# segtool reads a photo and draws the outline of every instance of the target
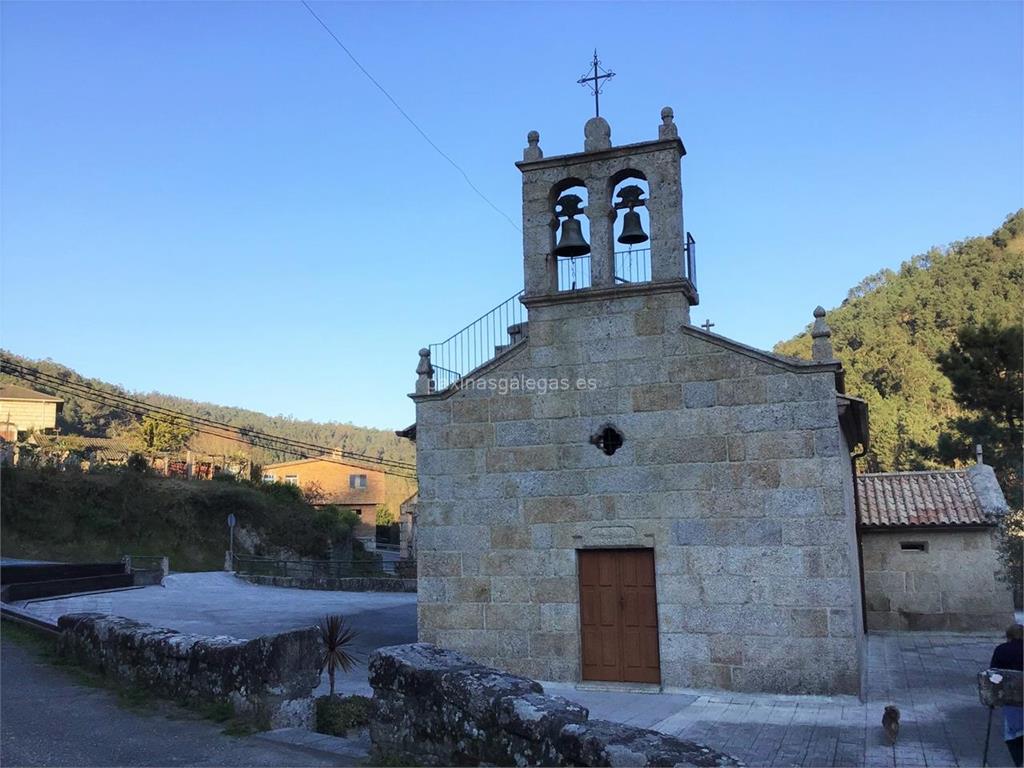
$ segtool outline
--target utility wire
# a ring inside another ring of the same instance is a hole
[[[382,467],[383,472],[406,476],[415,476],[415,466],[407,462],[385,459],[278,436],[155,405],[115,392],[108,392],[88,384],[68,380],[0,357],[0,371],[102,405],[138,416],[149,416],[165,422],[186,422],[199,433],[231,440],[303,458],[319,458],[341,462],[342,458]]]
[[[438,146],[389,93],[360,62],[323,20],[320,16],[315,13],[306,0],[299,1],[352,61],[356,66],[391,103],[405,119],[438,154],[460,173],[466,182],[480,198],[505,219],[518,231],[522,231],[519,225],[484,194],[473,182],[465,171],[446,153]]]

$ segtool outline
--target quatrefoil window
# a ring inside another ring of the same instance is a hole
[[[595,445],[604,453],[609,456],[613,455],[624,443],[624,438],[621,432],[612,425],[608,424],[601,428],[598,432],[591,436],[590,440],[591,444]]]

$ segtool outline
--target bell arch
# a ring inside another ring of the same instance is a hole
[[[557,290],[561,292],[584,289],[591,287],[591,251],[590,194],[585,181],[577,177],[566,177],[551,186],[548,197],[550,216],[552,267],[556,272]]]
[[[650,186],[643,171],[635,168],[625,168],[612,175],[609,179],[610,193],[614,218],[612,235],[614,243],[614,275],[616,284],[646,282],[651,281],[651,253],[650,246],[653,218],[647,208],[647,203],[650,199]]]

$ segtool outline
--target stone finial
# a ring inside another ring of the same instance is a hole
[[[976,464],[980,465],[984,465],[983,456],[983,447],[981,443],[977,443],[975,446]]]
[[[538,131],[530,130],[527,136],[528,145],[523,152],[523,157],[524,161],[529,161],[538,160],[543,158],[543,153],[539,145],[540,136]]]
[[[674,114],[672,107],[665,106],[661,111],[662,124],[659,127],[659,139],[678,138],[678,129],[673,120]]]
[[[831,341],[831,330],[825,320],[826,313],[823,307],[819,306],[813,312],[815,319],[811,332],[812,342],[812,359],[816,362],[829,362],[834,360],[834,353]]]
[[[433,371],[430,358],[430,350],[426,348],[419,349],[419,362],[416,369],[417,377],[415,388],[415,394],[430,394],[433,390],[434,383],[432,379]]]
[[[599,117],[595,117],[588,120],[584,127],[585,141],[584,150],[588,152],[611,148],[611,131],[610,124],[603,118]]]

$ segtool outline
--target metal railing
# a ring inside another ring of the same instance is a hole
[[[132,555],[122,555],[122,562],[126,562],[130,570],[163,570],[168,558],[164,556]]]
[[[434,387],[436,391],[443,391],[491,359],[524,337],[524,326],[527,320],[527,311],[519,299],[524,291],[520,291],[444,341],[429,345],[431,364],[434,370]]]
[[[557,259],[558,279],[558,292],[579,290],[591,287],[591,255],[577,257]]]
[[[614,252],[614,278],[616,283],[630,283],[647,282],[651,279],[650,256],[650,248]],[[591,267],[592,261],[590,254],[578,257],[558,259],[558,292],[580,290],[592,287]]]
[[[652,279],[651,256],[650,248],[641,248],[614,252],[614,279],[616,283],[637,283],[648,282]],[[558,288],[560,292],[584,289],[592,287],[591,272],[591,255],[558,260]],[[685,243],[685,260],[683,277],[688,278],[695,289],[697,285],[696,272],[696,242],[691,233],[687,232]]]
[[[243,555],[234,555],[234,566],[236,573],[244,575],[304,578],[310,579],[364,577],[395,577],[397,572],[406,561],[394,558],[379,558],[343,560],[296,560],[260,557]]]
[[[685,277],[688,278],[695,291],[697,287],[696,268],[696,243],[691,233],[686,232],[686,272]]]
[[[614,264],[614,274],[616,283],[634,283],[647,282],[651,280],[651,253],[649,248],[642,248],[616,252]]]
[[[444,391],[524,337],[528,314],[520,299],[524,291],[520,291],[444,341],[429,345],[435,391]],[[652,280],[650,247],[614,252],[614,278],[616,283],[643,283]],[[591,288],[591,255],[557,260],[559,292]],[[696,289],[696,242],[692,235],[686,232],[684,275]]]

